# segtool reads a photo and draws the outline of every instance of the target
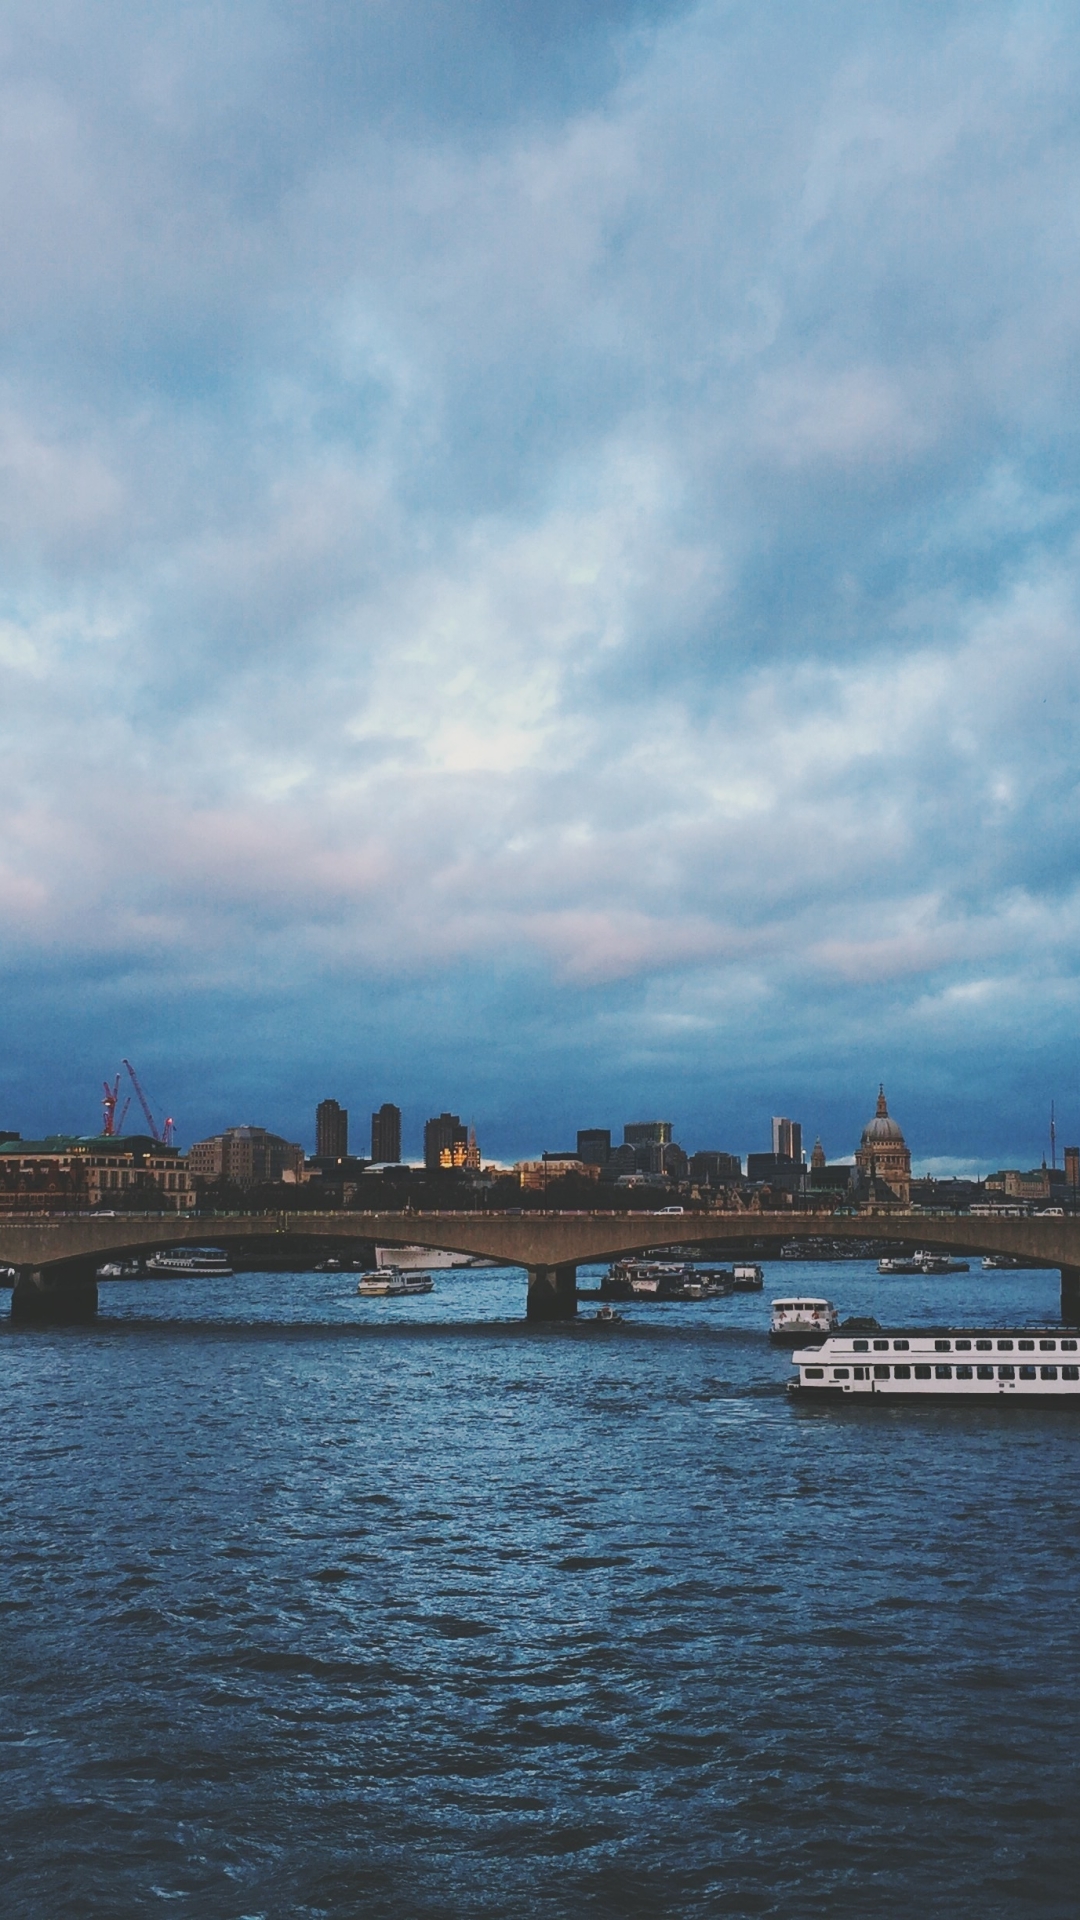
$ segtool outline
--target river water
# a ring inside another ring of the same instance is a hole
[[[102,1284],[102,1319],[93,1330],[4,1330],[0,1554],[4,1684],[0,1858],[4,1916],[278,1920],[288,1917],[809,1916],[1075,1916],[1077,1912],[1080,1418],[1018,1407],[794,1408],[783,1393],[791,1362],[765,1342],[769,1294],[809,1290],[892,1324],[992,1324],[1057,1318],[1057,1273],[879,1279],[869,1262],[769,1266],[764,1297],[628,1309],[623,1327],[527,1328],[520,1272],[439,1274],[434,1295],[391,1303],[358,1300],[349,1277],[306,1274]]]

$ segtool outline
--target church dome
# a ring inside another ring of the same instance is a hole
[[[880,1087],[877,1103],[876,1114],[863,1130],[861,1138],[863,1147],[882,1146],[886,1144],[894,1144],[901,1147],[905,1145],[904,1136],[900,1127],[889,1115],[883,1087]]]

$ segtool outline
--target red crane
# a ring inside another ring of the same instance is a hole
[[[103,1119],[102,1134],[106,1137],[113,1137],[119,1130],[116,1120],[116,1110],[119,1094],[120,1077],[118,1073],[113,1082],[103,1081]]]
[[[134,1068],[129,1060],[124,1058],[122,1064],[129,1074],[136,1094],[146,1119],[151,1135],[157,1143],[172,1145],[174,1122],[172,1117],[167,1117],[160,1130]]]

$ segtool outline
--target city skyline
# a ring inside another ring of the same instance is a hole
[[[558,1138],[579,1113],[677,1112],[685,1135],[752,1137],[761,1108],[800,1113],[829,1141],[855,1137],[864,1089],[883,1078],[925,1155],[968,1165],[1039,1155],[1049,1101],[1080,1115],[1075,750],[1080,692],[1080,457],[1073,433],[1080,28],[1059,6],[777,9],[628,0],[524,8],[289,10],[255,0],[196,39],[164,12],[111,0],[42,32],[40,8],[12,0],[4,45],[13,106],[0,180],[5,239],[0,487],[0,737],[7,790],[0,864],[0,1122],[84,1128],[105,1062],[132,1057],[191,1138],[256,1113],[295,1133],[317,1087],[355,1061],[354,1115],[367,1085],[393,1087],[411,1128],[431,1100],[455,1104],[505,1158]]]

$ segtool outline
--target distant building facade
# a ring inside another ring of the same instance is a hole
[[[260,1127],[242,1126],[232,1128],[192,1146],[187,1157],[189,1170],[196,1178],[204,1180],[228,1180],[241,1188],[282,1181],[297,1182],[303,1178],[305,1156],[302,1147]]]
[[[545,1153],[540,1161],[525,1161],[515,1164],[514,1171],[523,1190],[543,1190],[551,1183],[562,1178],[573,1177],[595,1181],[599,1179],[601,1168],[594,1163],[584,1162],[577,1154],[566,1153]]]
[[[582,1163],[599,1167],[606,1165],[611,1153],[611,1134],[609,1129],[584,1129],[577,1132],[577,1156]]]
[[[772,1150],[774,1155],[801,1165],[803,1157],[801,1123],[782,1116],[774,1116],[772,1122]]]
[[[324,1099],[316,1108],[316,1155],[320,1158],[340,1158],[348,1154],[348,1111],[342,1108],[336,1100]]]
[[[481,1162],[475,1132],[465,1128],[458,1115],[445,1112],[428,1120],[424,1132],[424,1153],[425,1167],[428,1171],[479,1170]]]
[[[371,1117],[371,1158],[374,1163],[399,1163],[401,1159],[401,1111],[394,1105],[385,1102]]]
[[[144,1136],[53,1136],[40,1141],[22,1141],[17,1136],[0,1143],[0,1211],[60,1211],[122,1206],[137,1209],[141,1201],[149,1211],[186,1210],[195,1206],[196,1190],[190,1169],[179,1150]]]
[[[855,1159],[859,1181],[872,1189],[875,1182],[883,1182],[895,1199],[906,1205],[910,1202],[911,1172],[911,1158],[902,1131],[896,1121],[889,1115],[883,1085],[879,1090],[875,1116],[864,1127]]]

